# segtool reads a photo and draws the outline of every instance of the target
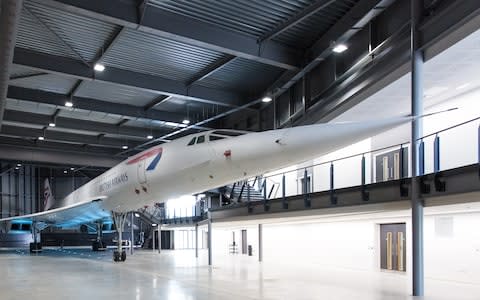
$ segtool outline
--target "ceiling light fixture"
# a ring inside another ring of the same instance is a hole
[[[266,97],[262,98],[262,102],[264,103],[268,103],[272,101],[273,100],[272,97],[268,96],[264,96]]]
[[[39,136],[38,139],[39,140],[43,141],[45,138],[43,136]]]
[[[157,224],[155,223],[153,223],[152,226],[153,227],[157,226]]]
[[[186,125],[190,124],[190,120],[186,119],[185,119],[181,122]]]
[[[153,136],[152,135],[148,135],[147,138],[148,139],[153,139]]]
[[[125,150],[129,148],[128,147],[127,145],[123,145],[122,148],[123,149]]]
[[[341,53],[347,50],[349,48],[344,44],[338,44],[334,46],[333,51],[333,52],[337,53]]]
[[[49,123],[49,127],[54,127],[57,125],[55,123],[51,122]]]
[[[70,170],[73,171],[74,171],[74,167],[71,167]]]
[[[66,101],[65,104],[66,107],[73,107],[73,103],[70,101]]]
[[[18,162],[16,166],[19,167],[23,166],[19,163]]]
[[[19,167],[15,167],[15,170],[19,170]]]
[[[103,72],[105,70],[105,66],[103,64],[97,63],[94,66],[94,70],[98,72]]]
[[[67,174],[67,170],[64,170],[63,173],[66,174]]]
[[[139,217],[141,216],[137,213],[135,213],[134,216],[138,218]]]

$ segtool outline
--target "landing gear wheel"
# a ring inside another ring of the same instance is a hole
[[[94,241],[92,244],[92,251],[95,251],[93,252],[99,251],[99,243],[98,241]]]
[[[116,249],[113,253],[113,259],[115,262],[119,262],[120,260],[120,254]]]
[[[106,250],[106,246],[104,242],[102,241],[96,241],[92,242],[92,249],[94,252],[99,251],[104,251]]]
[[[42,247],[41,243],[30,243],[30,253],[38,253],[42,252]]]
[[[121,260],[122,262],[126,260],[126,253],[127,252],[123,251],[121,253]]]

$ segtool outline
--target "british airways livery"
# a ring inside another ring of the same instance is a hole
[[[155,146],[127,159],[98,177],[92,180],[56,203],[53,200],[49,186],[45,211],[29,215],[0,219],[5,224],[16,220],[31,221],[33,225],[34,242],[30,246],[31,250],[39,250],[36,234],[41,230],[49,226],[63,227],[69,225],[96,222],[113,217],[118,229],[123,227],[127,213],[137,209],[183,195],[198,193],[244,179],[249,178],[326,154],[364,139],[413,120],[412,117],[400,117],[386,120],[309,125],[269,131],[248,133],[232,130],[215,130],[188,135],[165,144]],[[114,252],[114,261],[125,260],[126,254],[121,248],[121,230],[118,231],[118,250]],[[102,247],[97,244],[94,248]]]

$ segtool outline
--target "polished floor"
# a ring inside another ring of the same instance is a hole
[[[217,258],[212,269],[206,265],[206,252],[202,251],[199,260],[194,258],[194,252],[189,250],[164,251],[160,254],[145,250],[138,250],[123,263],[114,263],[111,259],[111,251],[96,254],[87,249],[53,249],[45,249],[41,255],[30,255],[26,250],[0,250],[0,300],[23,299],[128,299],[141,300],[152,299],[173,300],[208,299],[339,299],[379,299],[415,299],[409,296],[407,276],[394,273],[354,271],[304,266],[288,267],[270,263],[259,264],[254,257],[236,256]],[[425,299],[450,299],[460,300],[480,299],[480,286],[456,282],[427,280],[426,285],[427,294]]]

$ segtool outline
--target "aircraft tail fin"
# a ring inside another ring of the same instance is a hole
[[[48,178],[46,178],[44,182],[44,211],[46,211],[52,208],[55,202]]]

